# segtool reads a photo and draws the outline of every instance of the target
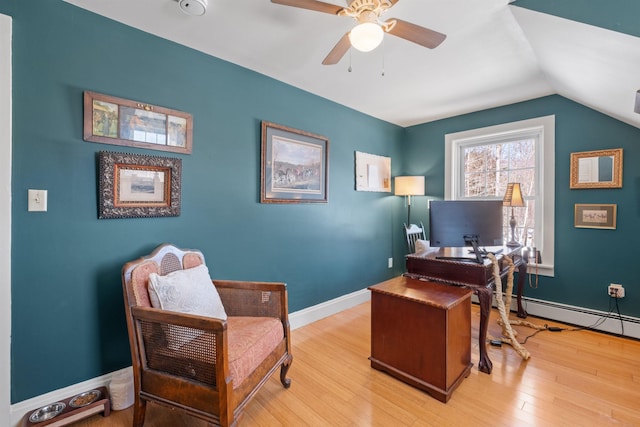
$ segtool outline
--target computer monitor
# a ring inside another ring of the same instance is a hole
[[[479,200],[475,201],[467,200],[431,200],[430,204],[430,245],[434,247],[454,247],[471,246],[473,241],[480,246],[503,246],[503,205],[502,200]]]

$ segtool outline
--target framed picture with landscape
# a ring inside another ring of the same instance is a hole
[[[261,203],[328,203],[328,172],[329,140],[325,137],[268,122],[263,121],[261,136],[261,192],[260,199]]]
[[[105,152],[101,151],[99,155],[99,219],[116,218],[125,218],[179,216],[181,204],[181,159],[120,153]]]
[[[192,153],[192,132],[193,120],[190,114],[166,108],[87,91],[84,91],[84,118],[83,137],[85,141],[142,148],[186,154]]]

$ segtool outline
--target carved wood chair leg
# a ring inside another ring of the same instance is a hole
[[[144,423],[146,412],[146,401],[142,399],[138,398],[135,403],[134,408],[133,427],[142,427]]]
[[[289,388],[291,384],[291,379],[287,378],[286,377],[287,374],[292,362],[292,357],[290,356],[287,361],[286,361],[281,365],[280,380],[283,385],[285,388]]]

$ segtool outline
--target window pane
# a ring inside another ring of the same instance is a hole
[[[511,169],[533,167],[535,167],[535,141],[532,139],[527,139],[510,143],[511,149],[510,157],[511,163]]]
[[[495,167],[495,154],[496,148],[492,145],[485,145],[481,146],[466,147],[464,150],[465,168],[465,172],[472,172],[481,170],[494,169]]]
[[[485,175],[482,173],[476,173],[474,174],[469,174],[465,176],[465,183],[464,188],[465,190],[464,197],[475,197],[482,196],[484,192],[485,182]]]
[[[498,151],[500,169],[504,170],[509,169],[510,165],[511,150],[511,146],[510,142],[505,144],[495,144],[501,147]]]

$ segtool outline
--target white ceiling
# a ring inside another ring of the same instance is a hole
[[[175,0],[64,0],[70,3],[120,22],[247,68],[375,117],[402,126],[409,126],[556,93],[640,128],[640,115],[633,112],[636,91],[640,88],[640,38],[508,5],[511,0],[400,0],[383,18],[399,18],[446,34],[447,38],[438,48],[431,50],[390,35],[385,36],[384,46],[368,53],[351,50],[337,65],[325,66],[320,63],[337,42],[355,23],[352,19],[272,3],[268,0],[210,0],[206,15],[198,17],[184,14]],[[336,4],[347,5],[339,0],[324,0]]]

